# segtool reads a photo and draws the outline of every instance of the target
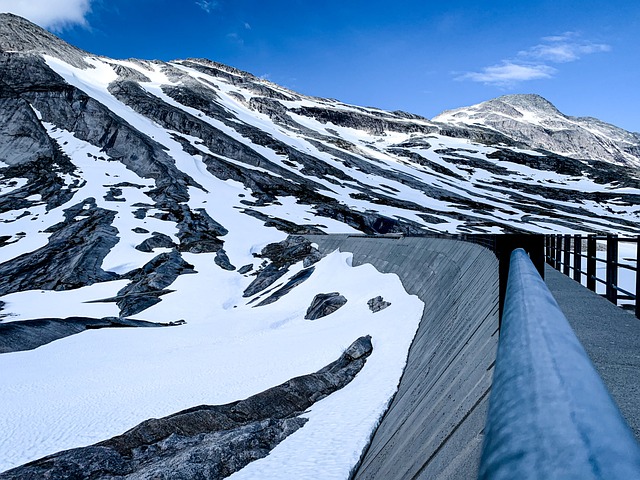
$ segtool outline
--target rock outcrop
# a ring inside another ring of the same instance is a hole
[[[263,248],[260,254],[254,254],[258,258],[264,258],[267,262],[256,274],[256,279],[244,290],[243,297],[249,297],[268,288],[289,271],[289,267],[298,262],[302,261],[304,267],[308,267],[319,260],[321,256],[317,249],[314,248],[310,241],[301,236],[289,236],[287,239],[281,242],[269,244]]]
[[[6,323],[0,323],[0,354],[34,349],[56,340],[92,329],[134,327],[160,327],[169,325],[138,320],[134,320],[114,317],[95,318],[79,317],[71,317],[67,318],[44,318],[21,321],[13,321]]]
[[[305,319],[310,320],[316,320],[331,314],[347,303],[347,299],[338,292],[331,292],[333,293],[317,294],[314,298],[305,315]]]
[[[163,418],[148,420],[121,435],[91,446],[64,451],[35,461],[0,474],[0,480],[39,480],[43,478],[87,479],[100,480],[158,478],[156,479],[209,480],[225,478],[252,461],[263,457],[287,436],[304,426],[307,420],[299,416],[316,402],[347,385],[363,367],[372,351],[371,337],[365,336],[354,341],[337,360],[315,373],[294,378],[282,384],[243,400],[224,405],[195,407]]]
[[[384,300],[382,296],[378,296],[368,300],[367,304],[370,310],[374,313],[376,313],[384,309],[385,309],[391,305],[391,303]]]
[[[102,270],[101,263],[114,245],[118,242],[117,231],[111,224],[115,216],[115,212],[96,207],[94,199],[90,198],[64,210],[65,220],[46,229],[51,233],[47,245],[34,251],[17,257],[0,265],[0,295],[32,289],[63,290],[77,288],[95,283],[117,279],[118,275]]]

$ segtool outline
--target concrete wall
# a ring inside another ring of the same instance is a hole
[[[423,316],[409,353],[408,360],[398,391],[363,457],[354,479],[392,479],[476,478],[483,439],[483,432],[498,338],[498,261],[492,252],[480,246],[455,240],[419,237],[391,238],[352,237],[345,235],[308,236],[324,254],[337,249],[354,253],[354,265],[372,263],[379,271],[397,273],[408,292],[419,296],[425,304]]]

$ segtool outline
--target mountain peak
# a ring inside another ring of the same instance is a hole
[[[22,17],[9,13],[0,13],[0,52],[10,52],[33,53],[50,55],[64,60],[73,65],[83,68],[87,66],[83,59],[88,53],[69,44],[41,27]]]
[[[446,111],[433,118],[435,122],[454,125],[478,125],[490,128],[502,134],[529,145],[534,148],[543,149],[566,156],[578,159],[604,160],[621,165],[639,166],[640,136],[593,118],[568,116],[559,111],[551,102],[538,94],[512,94],[499,97],[471,106]]]
[[[499,102],[504,103],[515,108],[530,111],[534,111],[545,112],[553,114],[558,114],[560,113],[556,107],[549,101],[543,97],[537,94],[512,94],[499,97],[495,99],[484,102],[484,104],[489,104]]]

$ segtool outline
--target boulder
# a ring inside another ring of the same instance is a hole
[[[368,305],[370,310],[374,313],[378,312],[386,308],[391,305],[391,303],[383,300],[383,297],[379,296],[378,296],[371,299],[367,302],[367,306]]]
[[[305,319],[310,320],[315,320],[333,313],[347,303],[347,299],[337,292],[331,292],[333,293],[319,294],[315,296],[305,315]]]

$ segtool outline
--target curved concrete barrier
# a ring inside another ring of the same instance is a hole
[[[373,437],[353,478],[358,479],[392,479],[477,478],[488,400],[498,339],[498,261],[492,252],[478,245],[451,239],[423,237],[373,237],[340,235],[306,236],[318,245],[321,252],[327,253],[337,249],[353,253],[353,265],[371,263],[381,272],[398,274],[408,293],[418,295],[425,304],[423,316],[408,355],[407,364],[397,392]]]

